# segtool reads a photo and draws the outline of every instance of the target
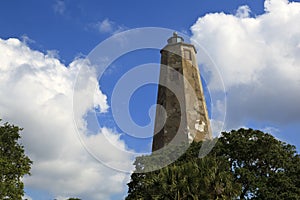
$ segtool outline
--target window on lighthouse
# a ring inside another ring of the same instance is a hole
[[[184,58],[188,60],[192,60],[191,55],[191,51],[186,49],[184,49]]]

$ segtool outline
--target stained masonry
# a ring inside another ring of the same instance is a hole
[[[185,141],[201,141],[212,138],[210,123],[209,119],[198,67],[196,56],[196,50],[193,45],[184,42],[183,38],[174,33],[172,37],[168,39],[168,43],[161,51],[161,65],[157,100],[157,104],[161,105],[164,108],[165,112],[158,106],[156,111],[156,115],[152,148],[153,152],[160,149],[170,143],[176,144]]]

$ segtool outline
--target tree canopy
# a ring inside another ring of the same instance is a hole
[[[225,132],[219,140],[215,150],[217,157],[222,157],[227,159],[231,167],[231,173],[235,176],[234,181],[241,184],[242,186],[241,194],[239,195],[240,199],[300,199],[300,181],[299,177],[300,171],[300,159],[299,154],[297,154],[295,146],[282,142],[276,139],[270,134],[266,134],[258,130],[246,129],[241,129],[237,131]]]
[[[0,199],[17,199],[15,200],[21,199],[24,194],[24,185],[22,181],[22,177],[30,172],[32,161],[25,155],[24,151],[24,147],[19,143],[20,136],[19,132],[23,130],[16,126],[8,124],[9,123],[5,123],[0,126]]]
[[[135,173],[132,174],[128,192],[127,200],[134,199],[205,199],[300,199],[300,185],[299,181],[300,167],[300,159],[294,146],[287,144],[276,139],[270,135],[257,130],[247,129],[240,129],[236,131],[224,132],[214,148],[205,158],[198,158],[198,154],[202,143],[192,143],[185,153],[181,156],[173,163],[156,171],[146,172],[149,164],[153,160],[157,161],[167,159],[169,159],[170,154],[163,154],[137,157],[135,163],[136,168]]]

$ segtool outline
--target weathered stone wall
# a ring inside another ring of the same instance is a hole
[[[157,103],[165,109],[166,113],[162,112],[162,109],[157,109],[156,113],[155,130],[155,134],[153,138],[153,142],[152,151],[155,151],[170,143],[178,143],[182,141],[200,141],[211,138],[211,130],[202,86],[196,58],[196,51],[193,45],[180,42],[177,43],[169,44],[161,50],[161,64]]]

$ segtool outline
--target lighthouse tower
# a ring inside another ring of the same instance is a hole
[[[196,56],[196,48],[191,44],[185,43],[183,38],[174,33],[172,37],[168,39],[168,43],[161,51],[161,65],[157,101],[158,106],[156,112],[154,132],[152,148],[152,152],[160,149],[170,143],[174,143],[174,144],[186,141],[190,142],[194,141],[198,142],[212,138],[211,128],[201,81]]]

